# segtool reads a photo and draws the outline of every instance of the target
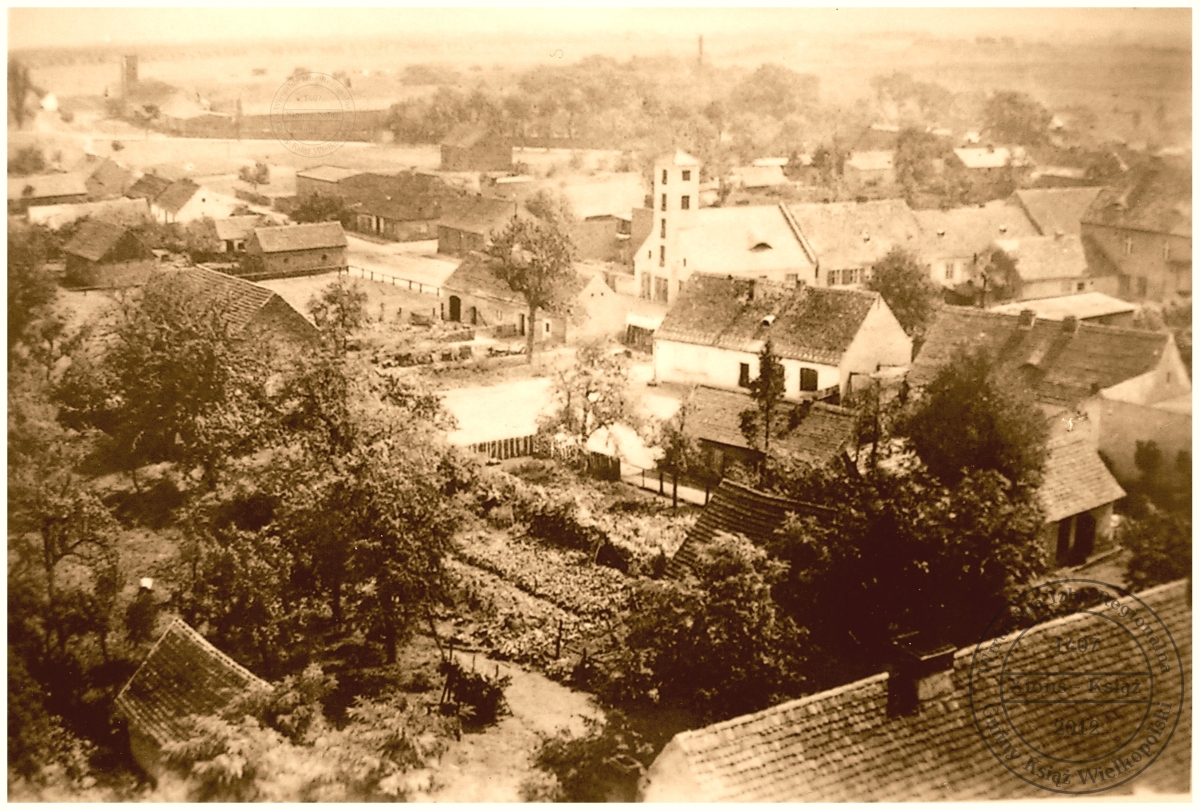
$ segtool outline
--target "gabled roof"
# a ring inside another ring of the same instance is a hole
[[[1030,328],[1021,328],[1019,316],[965,307],[944,307],[939,310],[909,373],[909,383],[918,387],[928,384],[959,346],[984,347],[997,355],[999,373],[1030,380],[1037,400],[1048,404],[1073,406],[1092,394],[1151,371],[1159,365],[1171,339],[1170,333],[1128,329],[1082,322],[1073,334],[1065,330],[1066,324],[1036,319]]]
[[[1023,310],[1028,309],[1033,311],[1038,318],[1050,321],[1061,321],[1068,316],[1073,316],[1081,320],[1085,320],[1123,313],[1133,313],[1136,309],[1135,305],[1102,293],[1094,291],[1056,297],[1012,302],[991,307],[991,311],[1017,316]]]
[[[884,304],[877,293],[857,290],[803,287],[789,289],[751,280],[696,274],[684,285],[680,297],[665,317],[655,336],[655,340],[666,340],[754,353],[758,352],[768,337],[772,339],[774,352],[780,357],[836,366],[857,335],[872,307]],[[772,325],[764,326],[763,319],[775,315]]]
[[[85,155],[76,168],[87,176],[90,181],[95,184],[102,195],[122,195],[132,180],[132,173],[109,158],[104,158],[94,155]]]
[[[776,531],[782,527],[788,513],[799,515],[825,515],[828,511],[821,507],[768,494],[726,479],[721,482],[680,547],[668,562],[665,573],[677,580],[687,576],[695,562],[700,548],[714,541],[719,534],[742,535],[756,545],[761,547],[774,539]]]
[[[126,192],[126,196],[133,198],[144,198],[152,202],[170,186],[172,181],[167,178],[147,173],[137,180]]]
[[[118,224],[132,225],[149,218],[149,209],[147,201],[143,198],[121,198],[82,203],[66,203],[32,207],[29,212],[29,222],[45,224],[48,228],[57,229],[66,224],[88,217]]]
[[[213,221],[217,238],[223,241],[232,241],[248,239],[260,223],[260,217],[253,215],[217,219]]]
[[[823,270],[868,267],[880,260],[895,246],[915,251],[920,247],[921,227],[915,215],[904,200],[890,199],[864,202],[789,204],[789,209],[814,249]]]
[[[291,308],[277,293],[265,287],[245,279],[230,275],[199,265],[191,265],[161,276],[163,280],[177,278],[193,289],[199,298],[212,302],[218,302],[229,319],[231,330],[234,334],[241,332],[269,302],[277,298],[285,305]],[[304,318],[297,312],[298,317]]]
[[[816,466],[827,464],[843,452],[853,439],[855,418],[852,410],[820,402],[799,404],[785,401],[776,410],[776,427],[787,424],[794,408],[807,409],[807,413],[796,426],[782,435],[772,438],[772,452]],[[740,413],[757,406],[747,394],[700,386],[695,391],[690,400],[693,410],[688,418],[689,432],[699,439],[745,449],[749,448],[740,429]]]
[[[696,158],[687,153],[677,149],[673,153],[663,155],[656,159],[655,165],[671,165],[681,167],[697,167],[701,164]]]
[[[1041,236],[1016,239],[999,239],[994,243],[1016,261],[1016,270],[1023,281],[1031,281],[1080,278],[1088,274],[1088,266],[1080,236],[1072,234],[1059,236]]]
[[[256,676],[216,648],[178,617],[153,647],[147,657],[118,695],[114,704],[116,712],[125,717],[132,728],[150,737],[160,746],[175,742],[184,742],[193,738],[193,730],[186,721],[189,716],[211,716],[221,713],[245,690],[256,687],[268,688],[269,684]]]
[[[172,214],[177,214],[200,189],[199,185],[188,179],[181,179],[172,183],[153,200],[155,206]]]
[[[999,168],[1008,165],[1011,155],[1010,150],[1004,147],[993,148],[957,148],[953,150],[955,154],[967,169],[980,169]]]
[[[1042,189],[1020,189],[1014,192],[1014,196],[1041,235],[1053,235],[1059,230],[1067,234],[1080,234],[1081,230],[1080,224],[1084,215],[1102,189],[1098,187],[1076,187],[1072,188]]]
[[[944,210],[917,210],[914,214],[922,230],[921,249],[926,256],[954,258],[973,256],[985,252],[996,238],[1020,238],[1038,236],[1038,230],[1022,208],[1007,201],[997,200],[978,206],[966,206]]]
[[[442,140],[441,145],[469,149],[494,137],[494,133],[485,126],[481,124],[464,123],[457,126]]]
[[[889,150],[852,151],[845,164],[861,171],[881,171],[894,169],[894,152]]]
[[[36,199],[87,194],[86,177],[83,173],[75,172],[71,173],[57,173],[11,177],[8,181],[8,200]]]
[[[412,221],[435,220],[441,216],[443,202],[456,196],[440,178],[430,175],[405,172],[396,175],[385,175],[373,173],[360,173],[339,183],[339,191],[347,208],[356,213],[368,214],[398,221]]]
[[[816,260],[799,227],[784,205],[702,208],[695,212],[692,226],[681,228],[678,237],[688,261],[687,266],[691,272],[733,274],[754,277],[763,274],[791,271],[803,278],[810,278]]]
[[[647,801],[789,802],[1004,800],[1048,797],[1044,788],[1018,777],[991,751],[975,719],[972,708],[1000,703],[1000,678],[970,677],[976,646],[956,652],[947,693],[922,701],[915,715],[888,715],[888,674],[880,674],[754,713],[676,735],[650,769]],[[1111,621],[1099,612],[1082,611],[1027,629],[1006,660],[1008,670],[1021,672],[1062,671],[1063,661],[1052,638],[1110,634]],[[1137,595],[1165,624],[1181,657],[1182,673],[1173,665],[1162,675],[1165,692],[1178,694],[1191,679],[1191,608],[1188,581],[1177,581]],[[1179,723],[1147,782],[1133,782],[1167,792],[1188,793],[1191,781],[1191,700],[1187,697]],[[1088,656],[1090,671],[1123,671],[1129,664],[1128,646],[1109,643]],[[687,772],[692,787],[687,796],[653,792],[661,762],[677,772]],[[1041,707],[1046,727],[1059,706]],[[1120,603],[1141,607],[1127,596]],[[1070,770],[1072,785],[1078,777]]]
[[[263,253],[276,253],[300,250],[346,247],[347,241],[340,222],[321,222],[293,225],[254,228],[254,238]]]
[[[462,199],[447,203],[437,226],[478,234],[486,235],[495,230],[501,229],[509,219],[515,216],[515,206],[512,201],[486,197],[475,197]]]
[[[1103,189],[1084,214],[1083,221],[1090,224],[1191,237],[1191,175],[1190,166],[1185,170],[1164,162],[1133,169],[1122,183]]]
[[[1043,472],[1043,481],[1037,493],[1044,510],[1047,521],[1054,522],[1117,501],[1126,494],[1107,468],[1085,434],[1078,432],[1051,439],[1047,444],[1047,456]]]
[[[442,287],[446,290],[476,297],[487,298],[526,308],[525,300],[522,294],[512,290],[507,283],[497,278],[492,271],[489,257],[481,253],[473,252],[467,256],[449,277],[443,282]],[[583,291],[588,281],[576,272],[567,284],[567,289],[560,291],[567,296],[573,296]]]
[[[126,232],[126,227],[95,219],[89,219],[82,224],[76,234],[63,248],[63,252],[69,255],[79,256],[92,262],[97,262],[116,246]]]
[[[358,171],[334,166],[320,166],[312,168],[304,169],[296,172],[296,177],[302,177],[325,182],[337,183],[358,174]]]

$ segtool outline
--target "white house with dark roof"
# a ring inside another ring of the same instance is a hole
[[[913,345],[880,295],[873,292],[772,284],[757,280],[698,274],[693,277],[654,335],[654,374],[659,381],[703,385],[735,391],[746,389],[758,372],[758,355],[769,338],[785,370],[785,399],[796,401],[847,395],[851,374],[870,374],[884,367],[908,366]]]
[[[695,273],[731,274],[741,278],[764,278],[771,281],[815,283],[816,257],[786,206],[738,206],[727,208],[700,208],[700,161],[681,151],[661,157],[654,163],[649,233],[632,247],[635,281],[640,297],[670,304],[678,298],[681,286]]]
[[[244,207],[245,203],[231,196],[215,192],[188,179],[182,179],[174,182],[150,201],[151,213],[155,218],[164,223],[189,223],[208,217],[215,220],[230,217],[238,209]]]
[[[1047,798],[1054,783],[1025,772],[1029,743],[1023,740],[1001,746],[1010,735],[1003,725],[980,727],[987,706],[999,705],[1004,678],[978,676],[976,644],[955,651],[952,646],[915,651],[918,656],[898,654],[895,669],[706,727],[679,733],[665,746],[640,781],[637,799],[646,802],[856,802],[1021,800]],[[1132,616],[1149,609],[1163,624],[1180,656],[1154,672],[1155,695],[1170,695],[1166,722],[1138,735],[1109,749],[1124,758],[1147,742],[1155,758],[1142,779],[1127,780],[1109,756],[1099,763],[1073,764],[1068,773],[1075,790],[1086,787],[1080,770],[1100,765],[1099,787],[1111,785],[1106,795],[1152,792],[1187,795],[1191,789],[1192,641],[1190,583],[1184,579],[1132,595],[1117,595],[1112,604]],[[1009,672],[1065,671],[1055,638],[1113,637],[1113,620],[1101,610],[1080,611],[994,639]],[[1101,644],[1088,657],[1089,670],[1124,672],[1139,648],[1122,643]],[[1052,730],[1063,704],[1030,704],[1020,728]],[[1063,759],[1077,758],[1078,744],[1041,735]],[[1015,763],[1002,755],[1014,744],[1025,755]],[[1109,718],[1133,731],[1139,723],[1118,714]],[[999,727],[1006,737],[983,733]]]

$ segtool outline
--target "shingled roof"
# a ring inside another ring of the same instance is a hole
[[[1019,375],[1032,383],[1036,399],[1052,405],[1072,406],[1092,394],[1149,372],[1158,366],[1171,339],[1170,333],[1137,330],[1079,322],[1074,332],[1067,330],[1066,324],[1036,319],[1031,327],[1020,327],[1020,316],[963,307],[944,307],[939,310],[909,373],[909,383],[920,388],[932,381],[939,369],[949,361],[958,346],[985,347],[996,355],[1000,374]]]
[[[683,287],[681,295],[664,319],[655,336],[655,340],[665,340],[753,353],[759,352],[768,336],[772,339],[774,352],[780,357],[837,366],[861,328],[872,307],[884,305],[878,293],[857,290],[803,287],[790,289],[753,280],[696,274]],[[775,319],[771,326],[763,326],[763,319],[773,315]]]
[[[254,230],[254,238],[263,253],[273,253],[328,248],[347,247],[347,241],[340,222],[321,222],[283,226],[259,227]]]
[[[1126,494],[1109,471],[1084,433],[1078,432],[1055,438],[1047,443],[1047,456],[1043,472],[1043,481],[1038,490],[1038,497],[1043,507],[1047,521],[1054,522],[1117,501]]]
[[[780,403],[777,410],[779,423],[786,425],[794,408],[805,408],[808,412],[793,429],[772,440],[772,451],[815,466],[822,466],[835,458],[850,444],[854,431],[854,414],[851,410],[821,402],[800,403]],[[689,430],[699,439],[739,448],[749,448],[740,429],[740,414],[747,409],[756,407],[754,401],[746,394],[707,387],[699,385],[690,400],[693,410],[688,419]]]
[[[255,687],[269,688],[268,684],[216,648],[178,617],[153,647],[145,660],[115,699],[115,711],[126,718],[132,728],[150,737],[161,746],[173,742],[184,742],[193,738],[193,732],[186,720],[190,716],[209,716],[218,714],[229,706],[245,690]]]
[[[822,515],[828,511],[821,507],[768,494],[726,479],[721,482],[680,547],[668,562],[666,569],[667,575],[680,580],[690,573],[701,548],[723,534],[741,534],[756,545],[763,546],[773,539],[789,513],[800,515]]]
[[[115,247],[126,232],[125,227],[96,219],[88,219],[83,222],[74,236],[63,248],[63,252],[69,255],[79,256],[91,262],[98,262],[111,250]]]
[[[146,174],[133,183],[126,192],[126,196],[133,198],[144,198],[150,201],[155,201],[172,183],[170,179],[152,174]]]
[[[484,197],[475,197],[455,201],[446,205],[438,226],[486,236],[494,230],[500,230],[510,218],[515,217],[515,207],[513,201]]]
[[[1161,162],[1132,170],[1125,182],[1102,190],[1083,216],[1083,222],[1095,225],[1191,237],[1191,167],[1183,168]]]
[[[210,301],[219,301],[228,317],[232,332],[236,334],[246,328],[260,311],[273,299],[278,298],[283,305],[292,308],[277,293],[265,287],[245,279],[223,273],[201,265],[192,265],[161,275],[160,280],[178,279],[191,287],[197,295]],[[308,322],[297,311],[296,316]]]
[[[1039,232],[1024,209],[1006,200],[998,200],[975,206],[965,206],[944,210],[918,210],[913,213],[922,228],[922,253],[931,256],[958,258],[983,253],[995,239],[1034,237]]]
[[[889,675],[883,673],[752,714],[676,735],[651,767],[640,798],[650,801],[792,802],[992,800],[1052,797],[1046,790],[1014,775],[989,749],[973,715],[972,707],[999,703],[999,678],[971,678],[974,645],[956,652],[947,693],[922,701],[917,714],[888,716]],[[1146,787],[1166,792],[1186,793],[1190,790],[1191,722],[1191,612],[1188,581],[1177,581],[1137,595],[1164,622],[1179,652],[1182,666],[1155,677],[1156,695],[1161,682],[1165,694],[1184,694],[1178,726],[1146,776],[1124,787],[1124,791]],[[1006,665],[1014,672],[1060,671],[1064,666],[1051,637],[1073,637],[1110,632],[1109,618],[1086,610],[1033,627],[1021,635],[1022,643],[1012,645]],[[1128,646],[1112,644],[1094,649],[1087,662],[1090,671],[1121,671],[1128,668]],[[1029,710],[1050,718],[1060,707],[1049,704]]]

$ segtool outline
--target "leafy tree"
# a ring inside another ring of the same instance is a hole
[[[1192,566],[1191,515],[1186,512],[1169,513],[1158,509],[1153,509],[1142,519],[1123,521],[1118,532],[1117,541],[1131,552],[1126,578],[1129,585],[1134,591],[1141,591],[1157,585],[1191,576]]]
[[[569,368],[558,371],[553,394],[556,408],[543,424],[543,430],[550,432],[563,432],[572,437],[576,448],[581,453],[585,453],[588,440],[599,431],[633,419],[634,412],[628,389],[628,363],[619,348],[601,339],[581,346],[576,351],[575,363]]]
[[[928,267],[920,263],[917,257],[900,247],[894,247],[872,267],[870,278],[867,283],[867,289],[879,292],[907,334],[913,338],[915,354],[936,311],[939,289],[930,279]]]
[[[36,174],[46,171],[46,161],[41,149],[35,146],[29,146],[19,149],[15,157],[8,161],[8,172],[10,176],[18,176]]]
[[[734,88],[730,95],[730,103],[736,109],[747,112],[756,113],[781,119],[795,113],[802,112],[816,105],[819,87],[819,78],[810,74],[801,74],[776,64],[763,64]]]
[[[690,394],[674,415],[662,425],[658,439],[663,455],[660,466],[672,475],[672,508],[678,507],[678,480],[680,475],[685,475],[700,463],[700,453],[698,444],[688,430],[688,419],[694,408]]]
[[[307,308],[322,336],[339,352],[345,353],[349,335],[363,327],[367,320],[366,305],[368,297],[366,291],[355,281],[339,276],[309,300]]]
[[[290,215],[293,220],[299,223],[308,223],[334,221],[338,221],[344,226],[348,225],[351,214],[346,207],[343,199],[335,195],[324,195],[316,193],[302,198]]]
[[[23,128],[25,122],[29,114],[28,97],[32,92],[35,96],[39,92],[33,83],[29,68],[18,60],[10,58],[8,65],[8,107],[9,113],[19,129]]]
[[[784,578],[787,568],[740,536],[723,535],[701,549],[693,577],[684,582],[640,580],[633,591],[623,641],[612,667],[614,674],[601,689],[601,695],[611,704],[625,708],[649,704],[692,712],[702,724],[759,710],[799,694],[804,687],[802,648],[804,635],[778,608],[771,595],[773,586]]]
[[[553,785],[547,786],[527,783],[523,790],[524,799],[559,802],[609,802],[615,794],[631,802],[636,794],[636,772],[621,766],[631,759],[648,769],[657,751],[633,725],[621,710],[610,710],[603,721],[585,716],[585,734],[575,737],[568,729],[560,729],[557,735],[544,740],[535,758],[535,766],[554,777]]]
[[[270,183],[270,172],[269,165],[262,161],[256,161],[253,166],[242,166],[239,170],[238,176],[240,180],[253,185],[256,194],[260,185],[265,185]]]
[[[528,362],[532,363],[535,346],[535,323],[539,311],[565,311],[569,306],[565,294],[565,287],[573,279],[574,271],[575,248],[565,230],[558,223],[514,218],[504,229],[494,236],[486,251],[492,262],[493,273],[511,289],[524,297],[528,310],[527,347]]]
[[[775,414],[785,395],[785,371],[778,357],[774,354],[772,341],[768,339],[759,354],[759,374],[749,382],[749,394],[755,405],[740,414],[740,429],[751,448],[762,450],[764,458],[769,457],[772,432],[778,433],[780,425],[775,421]],[[765,464],[760,464],[760,475],[765,475]]]
[[[538,219],[565,227],[576,220],[575,214],[570,201],[565,195],[547,188],[542,188],[525,201],[525,208]]]
[[[1046,569],[1045,550],[1037,537],[1044,519],[1029,487],[1014,490],[995,470],[971,470],[949,487],[919,464],[893,470],[875,469],[863,475],[844,469],[807,470],[785,477],[784,494],[815,506],[813,514],[791,519],[767,550],[790,566],[788,578],[775,587],[775,596],[793,619],[810,633],[813,687],[827,687],[875,672],[888,663],[889,642],[897,633],[915,630],[932,639],[964,645],[978,640],[978,632],[1022,584]]]
[[[904,188],[906,195],[911,199],[917,191],[936,178],[936,174],[933,161],[944,156],[947,149],[945,142],[937,136],[920,129],[909,127],[902,130],[898,135],[894,161],[895,170],[898,183]]]
[[[9,370],[13,367],[16,352],[26,339],[33,324],[46,316],[56,296],[56,285],[46,269],[47,240],[45,234],[39,229],[10,229],[8,236],[8,270],[7,274],[8,316],[8,334]]]
[[[988,98],[983,111],[985,129],[992,137],[1001,142],[1030,145],[1037,145],[1047,142],[1052,115],[1046,108],[1027,94],[1013,91],[997,91]]]
[[[897,432],[909,438],[917,454],[934,475],[951,486],[957,485],[968,470],[994,470],[1014,485],[1039,485],[1046,454],[1047,422],[1028,390],[1019,387],[1019,382],[1003,377],[985,348],[958,348],[926,388]]]

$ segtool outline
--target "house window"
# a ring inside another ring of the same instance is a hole
[[[323,262],[328,260],[328,255],[325,253],[323,253],[322,256],[322,260]]]
[[[668,170],[664,169],[662,172],[662,184],[667,184],[668,180]]]
[[[682,170],[682,181],[686,182],[690,181],[691,175],[691,170]]]
[[[947,262],[945,265],[945,269],[944,278],[947,280],[953,280],[955,275],[953,263]]]
[[[681,210],[690,210],[690,196],[685,195],[681,197]]]
[[[665,246],[660,246],[660,251],[659,264],[660,268],[665,266]]]
[[[661,221],[660,234],[660,238],[665,238],[666,234],[666,220],[664,217]]]
[[[667,196],[665,193],[661,195],[661,210],[666,211],[667,209]]]
[[[740,387],[749,388],[750,384],[750,367],[748,363],[739,363],[739,377],[738,384]]]
[[[654,300],[664,303],[668,302],[669,294],[669,279],[656,276],[654,280],[655,288],[655,295]]]
[[[1126,255],[1132,255],[1133,251],[1133,239],[1130,237],[1126,237],[1124,246]]]
[[[544,334],[548,336],[551,334],[551,325],[549,321],[543,321],[544,330]]]
[[[816,391],[818,387],[818,375],[817,370],[809,368],[803,367],[800,370],[800,391]]]
[[[1076,291],[1080,291],[1080,292],[1085,290],[1085,282],[1078,282],[1076,285]]]

